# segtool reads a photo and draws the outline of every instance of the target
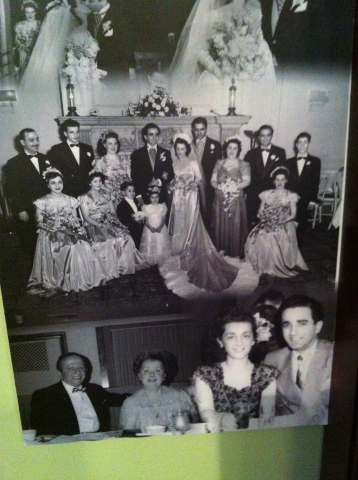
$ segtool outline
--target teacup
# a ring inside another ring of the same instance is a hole
[[[30,429],[28,430],[23,430],[23,437],[25,441],[34,441],[36,439],[36,435],[37,431],[34,429]]]

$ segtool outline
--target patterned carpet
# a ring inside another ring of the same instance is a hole
[[[7,323],[11,326],[15,326],[15,315],[23,315],[27,325],[37,325],[45,323],[72,322],[78,321],[176,313],[180,313],[188,309],[188,303],[173,293],[166,287],[157,267],[153,267],[111,281],[104,287],[95,288],[87,292],[64,294],[58,293],[50,297],[26,295],[25,290],[31,267],[30,262],[24,257],[16,234],[8,232],[9,228],[0,225],[0,279]],[[311,295],[323,302],[330,316],[334,317],[335,303],[335,277],[338,241],[338,231],[334,229],[327,230],[328,220],[314,228],[308,227],[302,253],[309,267],[309,271],[290,279],[275,278],[265,275],[261,276],[258,286],[250,297],[244,301],[240,300],[243,306],[249,306],[263,292],[269,289],[278,289],[286,296],[299,293],[305,293]],[[333,331],[333,321],[328,323],[327,336],[331,336]]]

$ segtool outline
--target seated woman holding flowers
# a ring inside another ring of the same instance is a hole
[[[165,385],[166,377],[171,376],[171,380],[173,380],[170,370],[171,363],[171,357],[165,352],[157,350],[149,350],[138,355],[133,364],[133,370],[136,377],[138,377],[142,387],[124,402],[121,411],[121,427],[124,429],[138,429],[145,432],[147,426],[160,425],[167,427],[173,427],[173,415],[179,412],[186,413],[190,416],[195,414],[195,409],[187,393]],[[193,422],[197,419],[193,417]]]
[[[104,187],[110,194],[115,207],[116,208],[123,198],[123,194],[121,190],[121,185],[125,182],[131,182],[131,178],[130,159],[119,155],[120,145],[118,134],[112,131],[107,131],[102,134],[97,146],[97,151],[100,157],[95,159],[93,163],[94,169],[95,171],[103,173],[106,178]]]
[[[127,228],[118,220],[114,206],[108,195],[102,193],[105,177],[101,172],[92,172],[89,176],[89,181],[90,189],[86,194],[79,197],[80,207],[84,222],[86,228],[90,238],[95,246],[99,256],[106,271],[106,280],[120,277],[121,274],[131,274],[135,273],[135,269],[145,262],[136,248]]]
[[[212,330],[212,341],[217,343],[222,350],[222,361],[209,366],[201,366],[194,372],[195,398],[202,421],[209,423],[209,430],[213,431],[232,430],[248,427],[250,418],[259,418],[259,425],[263,427],[272,424],[275,412],[276,380],[280,372],[275,368],[262,364],[253,364],[248,356],[255,342],[256,330],[254,318],[249,314],[242,314],[233,308],[225,316],[217,318]]]
[[[211,179],[211,184],[215,191],[212,213],[212,238],[217,249],[232,257],[244,258],[244,248],[248,233],[248,228],[246,208],[243,189],[250,184],[250,165],[239,158],[241,150],[241,143],[238,137],[229,137],[223,145],[224,159],[217,161],[214,167]]]
[[[271,190],[266,190],[259,195],[261,202],[258,215],[260,222],[250,233],[245,248],[246,256],[257,273],[286,278],[295,276],[308,269],[298,247],[296,233],[296,228],[294,220],[296,216],[297,204],[299,197],[296,193],[290,191],[285,188],[289,174],[287,167],[278,167],[270,174],[275,187]]]
[[[36,216],[38,227],[38,237],[33,266],[28,284],[29,294],[42,288],[50,294],[61,290],[66,292],[75,291],[75,292],[88,290],[96,286],[103,285],[107,279],[106,271],[99,257],[92,246],[85,230],[76,214],[76,210],[79,206],[78,200],[62,193],[63,187],[63,176],[56,168],[48,167],[43,175],[50,190],[49,194],[35,200]]]

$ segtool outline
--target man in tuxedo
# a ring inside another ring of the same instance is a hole
[[[298,223],[297,232],[297,240],[301,249],[307,224],[309,213],[309,206],[310,202],[316,202],[317,198],[320,181],[321,162],[319,158],[313,156],[308,153],[311,137],[310,133],[302,132],[296,137],[295,144],[296,156],[287,160],[286,165],[290,173],[289,180],[287,184],[287,188],[297,193],[300,197],[297,206],[296,220]]]
[[[97,55],[97,62],[98,68],[106,71],[109,76],[124,74],[129,78],[129,74],[133,78],[135,66],[134,47],[135,42],[133,25],[130,19],[130,13],[124,1],[113,1],[110,3],[106,0],[85,0],[84,3],[91,11],[87,19],[88,23],[87,27],[92,36],[97,40],[100,49]]]
[[[222,148],[220,142],[217,141],[207,136],[207,120],[203,117],[197,117],[192,122],[191,126],[193,138],[193,149],[197,159],[201,172],[204,185],[205,198],[200,198],[200,206],[202,217],[208,230],[210,227],[210,219],[215,190],[211,185],[211,178],[213,170],[217,160],[222,159]]]
[[[321,304],[312,298],[305,296],[293,296],[284,301],[279,311],[281,318],[282,331],[287,347],[271,352],[266,357],[263,363],[276,367],[281,373],[277,379],[276,408],[276,416],[296,414],[298,423],[307,424],[323,424],[327,423],[333,353],[333,343],[324,340],[320,340],[318,336],[323,326],[323,309]]]
[[[247,196],[246,201],[247,212],[249,225],[255,225],[257,222],[257,215],[260,204],[259,194],[264,191],[273,187],[270,176],[271,172],[278,166],[283,165],[286,159],[286,154],[284,149],[272,144],[272,138],[274,131],[271,125],[263,125],[258,129],[257,139],[259,146],[249,150],[245,156],[244,160],[250,164],[251,174],[251,181],[249,186],[244,189]]]
[[[10,201],[10,208],[14,219],[21,244],[26,255],[33,260],[37,239],[34,201],[49,192],[48,188],[42,175],[46,168],[50,167],[50,162],[47,157],[39,152],[39,138],[35,130],[30,128],[26,128],[20,131],[18,138],[23,150],[23,151],[13,158],[8,161],[4,169],[5,179],[5,192]]]
[[[335,18],[334,9],[334,2],[325,0],[261,0],[262,12],[262,28],[264,36],[279,65],[291,65],[305,63],[310,63],[314,65],[319,61],[331,61],[334,53],[333,44],[335,36],[333,22]]]
[[[72,435],[88,432],[106,431],[110,430],[110,417],[109,406],[122,406],[123,402],[130,395],[126,394],[121,395],[109,392],[97,384],[89,383],[89,378],[91,370],[91,365],[89,359],[75,352],[70,352],[60,356],[57,362],[56,367],[60,374],[61,381],[42,389],[34,391],[31,401],[31,410],[30,423],[32,428],[37,430],[37,434]]]
[[[68,195],[72,196],[76,198],[89,190],[89,183],[88,176],[93,167],[94,156],[93,147],[79,141],[80,131],[80,124],[76,121],[72,119],[68,119],[63,122],[61,126],[61,130],[64,137],[65,141],[52,147],[49,154],[51,161],[51,165],[58,169],[62,174],[64,178],[64,187],[63,192]]]
[[[155,123],[149,123],[142,129],[142,135],[146,145],[134,151],[131,156],[131,174],[137,197],[140,204],[143,204],[143,196],[147,193],[149,185],[160,187],[161,191],[160,195],[161,201],[168,202],[167,186],[174,177],[173,164],[170,151],[165,149],[158,145],[160,133],[160,129]]]

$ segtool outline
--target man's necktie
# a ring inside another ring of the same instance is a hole
[[[303,357],[300,355],[299,354],[297,358],[298,362],[298,365],[296,377],[296,384],[302,391],[303,386],[302,375],[301,367],[302,369],[302,363]]]
[[[201,140],[199,140],[196,145],[196,149],[199,163],[201,163],[204,149],[205,145],[205,143]]]
[[[278,13],[279,16],[281,12],[286,0],[276,0],[277,7]]]
[[[72,393],[80,392],[84,392],[86,389],[86,387],[75,387],[72,389]]]
[[[100,26],[102,21],[102,15],[98,13],[94,13],[94,36],[96,37]]]
[[[149,148],[149,154],[150,158],[153,171],[154,171],[155,162],[156,158],[156,149],[154,148]]]

